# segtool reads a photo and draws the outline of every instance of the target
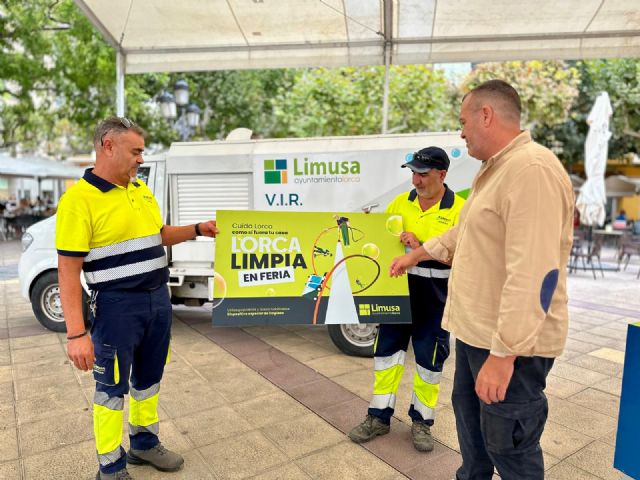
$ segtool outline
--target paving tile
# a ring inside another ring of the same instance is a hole
[[[250,337],[244,340],[232,343],[224,344],[223,347],[228,353],[243,361],[248,357],[254,354],[267,351],[272,352],[281,352],[259,338],[254,337]]]
[[[314,412],[327,421],[336,428],[346,434],[355,426],[363,421],[367,414],[368,402],[356,397],[355,399],[323,409]]]
[[[617,425],[617,420],[611,417],[583,407],[569,401],[553,397],[549,397],[549,419],[583,434],[595,439],[607,433]]]
[[[98,465],[95,452],[95,445],[93,440],[89,440],[65,446],[54,450],[50,450],[31,456],[24,457],[25,478],[32,480],[48,480],[53,478],[82,479],[93,479],[98,469]]]
[[[219,345],[223,345],[245,340],[252,338],[256,338],[236,327],[214,327],[210,325],[195,325],[193,328],[209,338]]]
[[[23,379],[33,378],[51,375],[53,371],[57,374],[66,374],[73,375],[74,367],[71,362],[66,356],[55,355],[50,358],[41,359],[34,362],[20,363],[13,366],[15,376],[17,381],[21,381]]]
[[[159,421],[159,437],[163,444],[169,449],[178,453],[183,454],[188,451],[193,450],[193,446],[186,435],[183,435],[172,420]],[[128,443],[128,437],[126,428],[125,427],[124,436],[125,441],[123,444]],[[125,413],[125,422],[128,417]]]
[[[12,360],[14,364],[27,363],[52,359],[53,358],[67,358],[65,352],[60,344],[53,344],[40,347],[24,348],[25,349],[12,350]]]
[[[277,392],[278,388],[259,374],[240,364],[243,369],[235,369],[230,372],[228,371],[221,375],[217,371],[205,372],[201,372],[208,382],[210,387],[215,390],[218,394],[224,398],[226,402],[233,403],[242,402],[250,398]]]
[[[615,447],[616,443],[617,432],[617,428],[612,430],[608,433],[599,438],[598,440],[607,444],[613,447]]]
[[[75,412],[71,415],[67,414],[63,415],[54,415],[46,419],[19,425],[19,432],[22,455],[28,456],[76,443],[93,438],[93,420],[91,411]]]
[[[7,339],[9,338],[9,332],[8,328],[4,327],[1,327],[0,330],[0,340]]]
[[[309,340],[300,336],[293,332],[281,332],[280,334],[266,337],[262,337],[262,341],[286,353],[289,349],[299,347],[308,344]]]
[[[174,419],[174,423],[182,435],[186,435],[193,443],[197,447],[208,445],[220,439],[229,437],[235,434],[246,432],[255,428],[231,408],[227,406],[201,411],[195,414],[184,416]]]
[[[610,376],[619,375],[622,371],[624,365],[587,354],[571,359],[568,363]]]
[[[626,337],[626,330],[614,329],[610,328],[608,323],[605,325],[598,326],[587,330],[588,333],[604,337],[611,338],[619,340],[624,340]]]
[[[345,441],[337,445],[297,460],[295,463],[312,478],[318,480],[364,480],[379,479],[395,475],[396,471],[384,462],[373,456],[361,447],[349,441]]]
[[[565,346],[565,350],[570,350],[574,352],[587,353],[592,352],[601,348],[603,348],[598,345],[594,345],[593,343],[584,342],[568,337]]]
[[[6,366],[0,366],[0,384],[5,383],[9,383],[13,381],[12,367],[8,365]]]
[[[312,369],[296,361],[291,360],[279,368],[267,369],[260,372],[269,380],[280,388],[286,391],[291,388],[303,384],[318,380],[324,377]]]
[[[620,472],[613,468],[614,452],[614,447],[603,442],[597,441],[587,446],[583,449],[568,458],[567,462],[600,478],[607,480],[618,480],[620,477]]]
[[[11,364],[11,355],[9,350],[5,350],[7,351],[0,351],[0,366],[6,366]]]
[[[556,361],[550,373],[552,374],[584,385],[591,386],[609,377],[607,375],[589,370],[567,362]]]
[[[46,328],[39,324],[32,324],[33,320],[30,319],[28,324],[24,325],[16,325],[9,322],[9,334],[10,338],[15,338],[33,336],[45,336],[50,334],[50,330],[46,329]]]
[[[320,345],[313,343],[306,343],[308,344],[298,347],[292,347],[287,349],[287,354],[299,361],[303,362],[314,359],[326,357],[337,353],[340,351],[334,346],[329,347]]]
[[[351,358],[343,354],[336,354],[309,361],[305,364],[327,377],[331,378],[337,376],[356,370],[365,369],[362,365],[353,362]]]
[[[617,350],[605,347],[589,353],[589,355],[596,357],[616,363],[624,364],[624,351]]]
[[[218,479],[241,479],[264,472],[282,464],[287,461],[287,457],[268,439],[260,431],[253,431],[245,434],[218,441],[199,450]]]
[[[457,470],[462,463],[460,455],[455,452],[449,450],[433,459],[433,461],[412,469],[406,472],[407,477],[413,480],[440,480],[454,478]]]
[[[197,379],[191,379],[181,382],[166,382],[161,383],[160,404],[170,417],[176,418],[197,412],[221,406],[226,403],[223,397],[214,390],[204,381]]]
[[[620,398],[621,397],[592,388],[588,388],[568,398],[570,402],[575,403],[591,410],[599,412],[613,417],[617,419],[619,408]]]
[[[271,394],[251,398],[243,402],[233,404],[232,408],[245,420],[254,428],[261,428],[265,426],[280,422],[284,419],[291,419],[307,414],[309,410],[285,392],[278,391]]]
[[[288,393],[298,401],[312,410],[317,410],[329,407],[356,398],[354,394],[343,387],[326,378],[322,378],[318,380],[293,387],[288,390]]]
[[[262,429],[262,433],[281,449],[290,459],[294,459],[342,442],[344,439],[344,434],[340,432],[316,415],[310,413],[306,415],[267,426]]]
[[[0,462],[4,462],[10,460],[18,459],[19,452],[18,450],[17,430],[15,426],[4,426],[0,427]]]
[[[0,403],[14,403],[14,388],[12,382],[4,382],[0,384]]]
[[[574,334],[570,335],[570,338],[592,344],[600,346],[609,347],[615,347],[619,344],[620,340],[606,337],[604,337],[587,332],[581,332]]]
[[[206,338],[201,337],[201,339],[195,342],[173,347],[176,354],[189,364],[195,366],[214,364],[223,364],[233,360],[234,357]]]
[[[556,361],[561,361],[565,362],[573,358],[583,355],[583,353],[581,352],[574,351],[567,348],[565,348],[561,355],[557,357],[556,356]],[[593,346],[594,348],[598,348],[597,346]]]
[[[600,478],[572,465],[565,461],[553,467],[545,472],[545,480],[601,480]]]
[[[256,326],[243,327],[242,329],[253,336],[260,338],[270,337],[271,336],[279,335],[292,331],[287,329],[285,325],[258,325]]]
[[[619,397],[621,394],[622,383],[622,379],[618,376],[614,377],[610,377],[595,384],[591,387],[614,395]]]
[[[0,479],[18,479],[23,478],[19,461],[17,460],[12,461],[0,463]]]
[[[0,402],[0,428],[11,426],[15,426],[16,422],[16,417],[14,404],[9,402],[3,403],[5,402]]]
[[[57,373],[46,376],[42,376],[33,378],[28,378],[22,379],[16,382],[17,391],[16,394],[16,400],[21,401],[33,398],[46,397],[56,394],[58,392],[62,393],[66,392],[69,395],[82,395],[80,386],[72,373]]]
[[[41,335],[37,335],[17,338],[10,338],[10,344],[12,349],[30,348],[51,345],[59,344],[60,342],[57,334],[49,332]]]
[[[184,460],[184,465],[178,472],[164,473],[160,472],[149,466],[137,466],[129,464],[127,467],[129,472],[135,480],[156,480],[160,478],[170,480],[215,480],[216,478],[211,469],[202,457],[202,455],[197,451],[189,451],[182,453]]]
[[[332,378],[331,380],[363,399],[369,401],[372,394],[374,382],[374,374],[373,370],[361,369]]]
[[[593,441],[593,438],[566,427],[552,420],[548,420],[545,425],[545,429],[540,442],[543,452],[550,454],[559,459],[562,460],[569,456]]]
[[[291,480],[309,480],[312,478],[294,464],[287,464],[287,465],[267,471],[252,478],[252,480],[284,480],[282,479]]]
[[[546,380],[546,384],[545,393],[560,398],[567,398],[587,388],[587,386],[555,375],[549,374]]]
[[[436,415],[434,425],[432,429],[433,438],[449,448],[458,452],[460,451],[457,434],[455,415],[451,407],[447,407],[436,408]]]
[[[58,416],[74,415],[89,411],[92,407],[80,390],[75,388],[71,389],[58,389],[45,396],[38,396],[18,401],[16,407],[19,424],[23,424],[47,419]]]
[[[272,371],[278,371],[285,367],[295,366],[307,368],[288,355],[256,338],[248,342],[239,342],[235,344],[226,346],[226,348],[232,348],[239,347],[244,351],[244,346],[248,343],[250,344],[256,342],[260,345],[267,348],[260,348],[250,352],[234,350],[239,353],[234,353],[242,362],[251,369],[261,373]]]

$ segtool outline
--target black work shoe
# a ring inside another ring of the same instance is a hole
[[[103,473],[99,470],[96,476],[96,480],[132,480],[132,478],[128,472],[126,468],[124,468],[114,473],[108,474]]]
[[[166,472],[171,472],[179,470],[182,467],[184,460],[182,456],[167,449],[160,443],[150,449],[146,450],[140,450],[130,449],[127,455],[127,462],[131,464],[138,465],[148,464],[151,465],[158,470]]]
[[[390,432],[390,426],[382,422],[379,418],[372,415],[367,415],[366,420],[351,430],[348,435],[351,440],[356,443],[364,443],[369,441],[378,436],[386,434]]]
[[[430,431],[430,426],[424,423],[415,421],[412,423],[412,427],[411,431],[413,443],[416,450],[423,452],[429,452],[434,449],[434,445],[433,438]]]

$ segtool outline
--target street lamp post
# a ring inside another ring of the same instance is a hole
[[[174,95],[164,90],[157,98],[160,108],[160,113],[170,124],[173,129],[179,134],[182,141],[187,141],[195,131],[195,128],[198,126],[201,112],[199,107],[193,103],[189,104],[189,88],[187,82],[183,80],[178,80],[174,86]]]

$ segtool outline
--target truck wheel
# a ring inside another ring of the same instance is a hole
[[[33,311],[37,319],[44,327],[55,332],[67,332],[62,309],[57,271],[53,270],[41,275],[36,281],[32,288],[30,297]],[[90,327],[88,307],[89,297],[83,289],[82,298],[82,307],[86,328]]]
[[[328,325],[328,329],[330,337],[334,344],[344,353],[348,355],[363,357],[372,357],[374,353],[374,345],[377,329],[377,324],[366,323],[354,325],[350,324],[342,325]]]

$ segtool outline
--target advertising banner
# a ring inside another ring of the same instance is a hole
[[[380,212],[398,194],[411,189],[411,171],[400,166],[411,160],[415,149],[400,148],[388,150],[371,150],[336,152],[311,152],[296,154],[254,155],[254,206],[256,210],[295,211],[360,211],[363,207],[376,203]],[[451,164],[446,180],[450,189],[465,196],[481,163],[468,155],[466,148],[460,147],[457,137],[449,139],[457,141],[456,145],[437,144],[450,156]]]
[[[405,253],[399,238],[402,228],[401,216],[385,214],[292,212],[232,211],[217,210],[217,223],[220,232],[216,237],[213,321],[215,325],[304,324],[411,323],[407,277],[391,278],[387,272],[392,259]]]

